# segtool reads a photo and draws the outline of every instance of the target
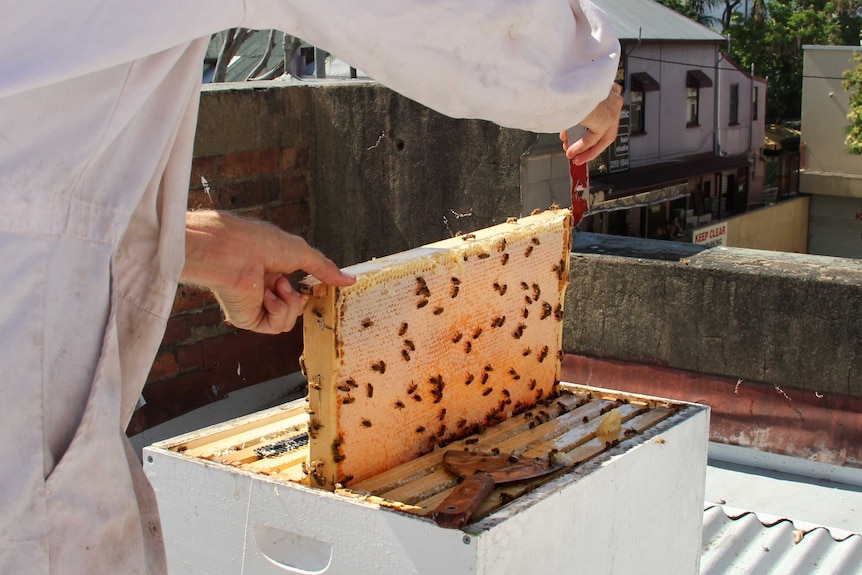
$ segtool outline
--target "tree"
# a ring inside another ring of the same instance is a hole
[[[846,135],[845,144],[849,153],[853,154],[862,155],[862,55],[857,54],[854,59],[857,64],[856,68],[846,71],[843,75],[844,79],[842,83],[844,89],[848,91],[850,95],[848,117],[849,124],[846,129]]]
[[[704,26],[714,28],[721,21],[710,13],[712,10],[721,5],[723,0],[659,0],[660,3],[687,17]]]

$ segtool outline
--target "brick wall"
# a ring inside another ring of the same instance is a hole
[[[217,303],[209,291],[182,285],[178,289],[164,338],[151,370],[143,394],[148,403],[134,414],[127,433],[132,435],[219,399],[236,390],[297,371],[302,345],[301,329],[276,336],[256,334],[234,328],[226,323]],[[292,233],[307,237],[310,231],[309,180],[309,148],[305,144],[200,157],[194,158],[189,191],[189,208],[229,210],[242,215],[267,220]]]

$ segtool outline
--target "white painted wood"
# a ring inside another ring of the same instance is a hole
[[[181,455],[169,450],[180,438],[144,448],[144,466],[158,497],[171,574],[226,573],[282,574],[286,573],[365,574],[479,574],[486,575],[560,573],[593,575],[627,573],[654,575],[698,573],[702,531],[702,509],[708,445],[708,407],[691,406],[645,433],[636,436],[574,471],[519,499],[463,531],[442,529],[430,521],[323,491],[277,481],[267,477]]]

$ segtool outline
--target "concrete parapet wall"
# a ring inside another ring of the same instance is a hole
[[[596,357],[645,363],[823,393],[862,397],[862,261],[734,248],[701,249],[691,245],[591,234],[577,234],[571,262],[571,282],[566,300],[564,346],[566,352]]]

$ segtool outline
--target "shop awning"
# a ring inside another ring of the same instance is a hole
[[[641,207],[645,207],[686,197],[690,195],[687,184],[683,183],[658,189],[627,196],[612,199],[597,203],[590,207],[589,215],[605,212],[624,210]]]
[[[713,86],[713,83],[710,77],[700,69],[695,69],[687,71],[687,88],[708,88]]]
[[[651,76],[645,72],[637,72],[630,75],[631,81],[631,90],[643,92],[656,91],[660,89],[660,84]]]

